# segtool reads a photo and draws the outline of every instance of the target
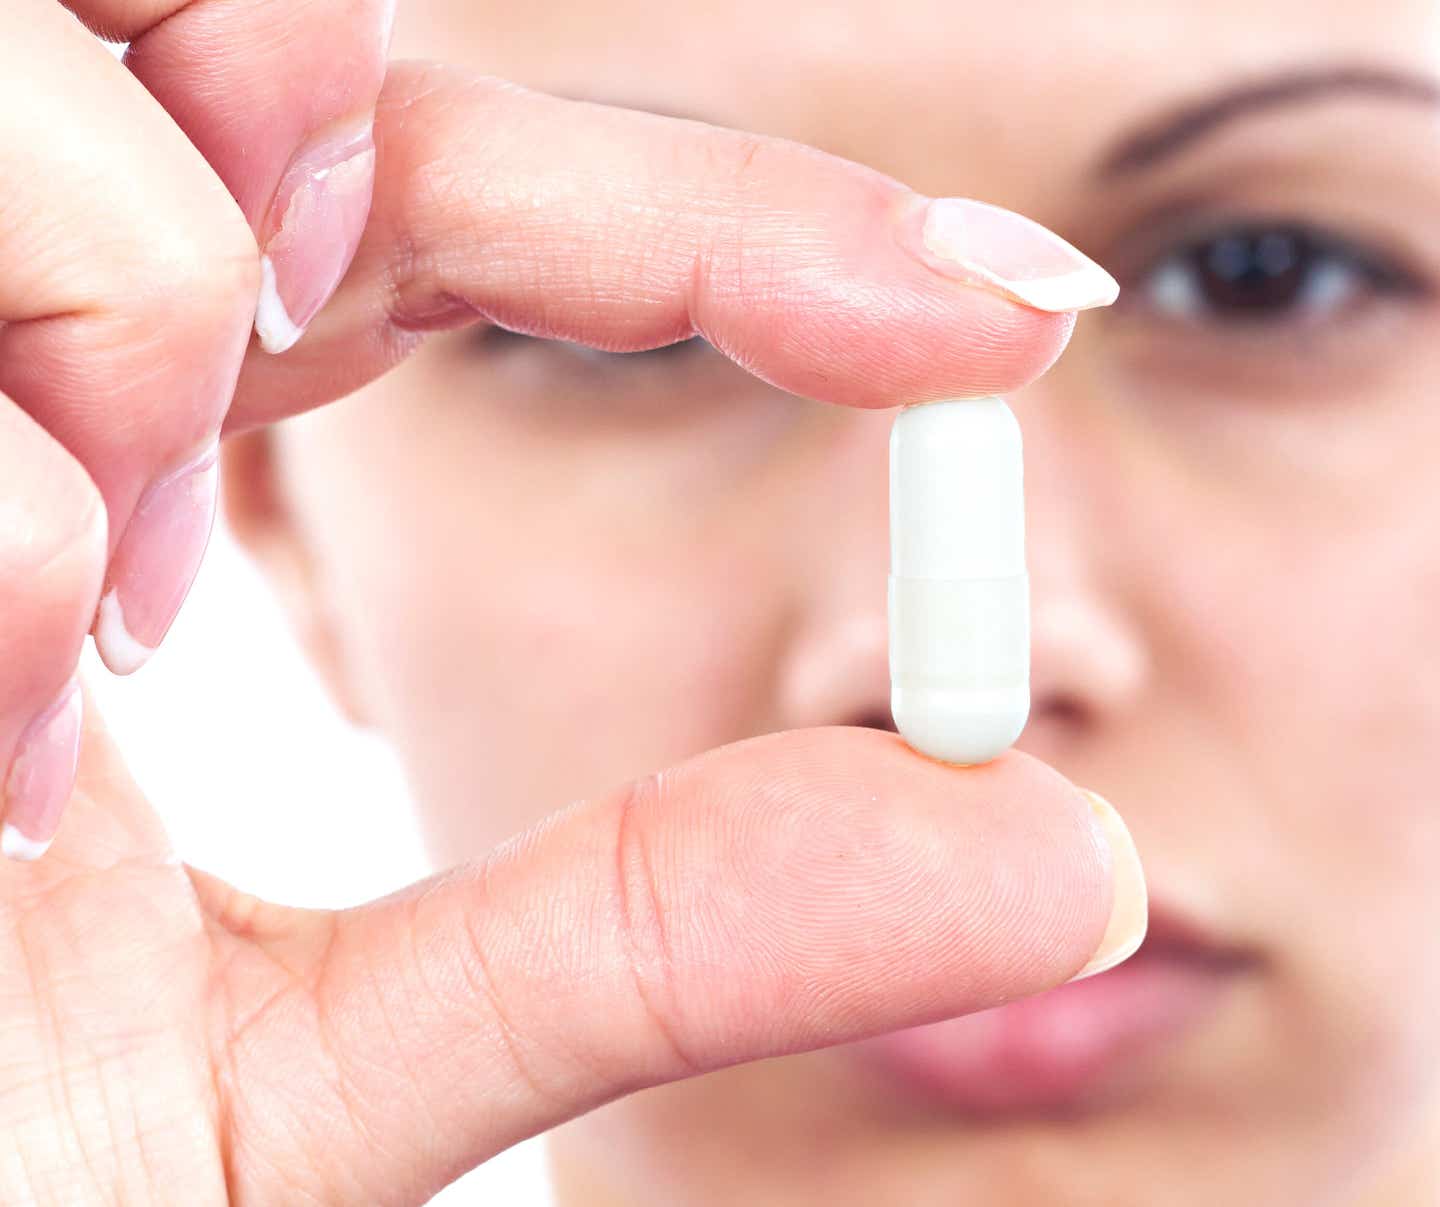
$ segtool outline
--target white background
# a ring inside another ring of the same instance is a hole
[[[296,905],[332,907],[361,903],[431,872],[411,819],[402,775],[380,739],[352,728],[334,712],[259,575],[219,524],[189,601],[163,645],[146,667],[125,680],[106,673],[88,644],[82,664],[85,677],[136,778],[162,816],[183,859],[268,899]],[[436,1198],[445,1207],[471,1203],[523,1207],[548,1203],[540,1147],[534,1142],[505,1153]]]

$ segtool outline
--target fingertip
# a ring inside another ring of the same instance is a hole
[[[926,246],[924,231],[932,201],[874,173],[835,172],[852,197],[814,183],[804,194],[832,196],[823,225],[792,245],[769,249],[757,265],[757,249],[724,245],[710,255],[689,309],[702,336],[750,371],[788,392],[840,405],[868,408],[1015,392],[1044,374],[1064,352],[1076,326],[1076,310],[1055,304],[1062,296],[1058,281],[1072,271],[1040,260],[1030,269],[1015,250],[996,254],[1014,280],[977,264],[945,262]],[[1021,228],[1043,232],[1042,244],[1059,238],[1021,215],[1010,215]],[[1053,278],[1022,279],[1021,273],[1055,268]],[[807,160],[800,167],[812,175],[818,166]],[[1092,302],[1099,285],[1084,292]],[[1112,280],[1095,264],[1093,272]]]
[[[1041,311],[1063,313],[1108,306],[1118,298],[1119,284],[1102,266],[1048,228],[1022,214],[988,203],[960,197],[933,198],[914,196],[902,208],[897,232],[902,246],[924,264],[940,274]]]
[[[1148,929],[1148,890],[1139,852],[1127,826],[1113,806],[1096,792],[1080,789],[1081,793],[1090,805],[1098,834],[1107,851],[1111,876],[1111,911],[1105,934],[1087,963],[1070,980],[1081,980],[1117,966],[1136,952],[1142,944]]]
[[[14,823],[6,822],[0,829],[0,851],[6,858],[16,862],[34,862],[42,858],[51,846],[53,839],[37,840],[27,837]]]
[[[150,658],[174,622],[197,574],[211,535],[218,499],[218,438],[206,439],[199,453],[149,483],[133,510],[109,565],[106,584],[92,626],[96,647],[107,668],[118,674],[131,674]]]
[[[155,651],[154,647],[146,645],[135,638],[126,624],[117,588],[113,587],[101,598],[92,632],[97,653],[108,671],[119,676],[128,676],[146,664]]]
[[[766,943],[799,943],[794,918],[813,918],[803,940],[810,960],[825,956],[832,971],[876,958],[875,943],[886,944],[885,961],[923,983],[933,974],[958,978],[949,988],[930,981],[951,1014],[982,1007],[1007,994],[1037,992],[1061,981],[1099,948],[1111,910],[1109,857],[1086,799],[1068,780],[1040,761],[1014,750],[978,767],[955,767],[918,754],[894,733],[839,727],[770,735],[721,749],[668,774],[666,824],[677,825],[684,809],[686,846],[668,848],[692,869],[712,866],[748,886],[753,913],[764,916]],[[876,999],[866,1002],[879,1018],[902,1003]],[[701,879],[676,878],[688,894],[705,892]]]
[[[295,345],[305,332],[293,321],[279,293],[278,280],[273,261],[267,254],[260,259],[261,280],[254,325],[260,347],[268,354],[281,355]]]
[[[83,705],[78,680],[72,677],[58,697],[27,726],[18,740],[6,775],[4,794],[4,823],[0,830],[0,853],[13,860],[35,861],[45,854],[59,829],[62,813],[75,783],[82,725]]]
[[[340,284],[358,248],[372,204],[376,162],[373,111],[353,121],[339,123],[311,139],[296,152],[281,179],[269,212],[260,229],[261,277],[254,327],[262,349],[278,356],[293,347]]]

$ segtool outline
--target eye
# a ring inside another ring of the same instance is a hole
[[[1155,311],[1176,319],[1243,322],[1325,319],[1379,295],[1415,292],[1415,283],[1379,255],[1324,233],[1295,224],[1242,225],[1187,244],[1156,263],[1140,283],[1141,293]]]

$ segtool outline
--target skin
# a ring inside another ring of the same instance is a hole
[[[0,698],[7,852],[45,858],[0,869],[0,1196],[8,1201],[413,1202],[514,1141],[586,1115],[558,1144],[563,1194],[581,1202],[734,1199],[738,1144],[754,1200],[1080,1199],[1423,1202],[1434,972],[1423,958],[1433,845],[1421,797],[1433,726],[1415,669],[1434,607],[1423,558],[1429,412],[1418,404],[1434,289],[1429,109],[1366,101],[1311,130],[1283,123],[1247,162],[1233,140],[1083,208],[1078,177],[1030,200],[1125,273],[1137,303],[1087,327],[1060,375],[1025,393],[1070,340],[1075,315],[1031,310],[918,246],[919,197],[892,176],[763,135],[549,98],[454,68],[392,66],[380,88],[389,16],[383,3],[75,3],[82,21],[132,40],[127,72],[48,2],[26,0],[3,48],[10,105],[48,113],[0,137],[0,459],[5,666]],[[874,688],[875,468],[886,405],[997,391],[1017,398],[1030,433],[1039,637],[1033,750],[1137,808],[1158,893],[1250,958],[1221,1014],[1073,1118],[980,1129],[867,1092],[846,1050],[796,1054],[975,1011],[1060,985],[1095,957],[1138,878],[1119,817],[1031,754],[960,770],[922,760],[883,729],[883,688]],[[286,443],[255,435],[232,445],[236,520],[294,599],[297,617],[356,715],[390,728],[434,810],[434,843],[485,855],[384,901],[338,914],[268,906],[181,864],[99,724],[67,685],[87,626],[117,672],[161,637],[199,559],[214,478],[195,448],[360,389],[415,351],[423,333],[480,323],[626,353],[701,334],[770,387],[714,359],[599,360],[559,382],[555,345],[486,343],[491,406],[475,418],[460,338],[437,341],[413,369]],[[1298,209],[1344,244],[1295,329],[1199,323],[1153,219],[1182,193],[1214,209],[1223,186],[1230,210]],[[1382,33],[1331,22],[1306,37],[1418,70],[1434,40],[1424,14],[1397,9]],[[812,122],[803,136],[899,171],[907,149],[931,147],[915,176],[937,182],[951,142],[892,119],[882,141]],[[986,110],[929,97],[900,111],[963,113],[975,140],[953,189],[1004,197],[1013,129],[985,150]],[[682,64],[683,81],[649,104],[701,108],[742,76]],[[490,515],[496,536],[467,592],[453,552]],[[784,129],[773,81],[799,77],[761,63],[754,128]],[[1234,22],[1235,59],[1290,42],[1241,13]],[[348,275],[293,351],[270,355],[330,287],[354,253]],[[769,1057],[789,1057],[657,1095],[625,1094]],[[495,849],[492,842],[558,804],[541,792],[586,796]],[[1129,106],[1146,62],[1108,65]],[[364,540],[329,541],[341,502]],[[844,93],[809,114],[853,113],[855,69]],[[1228,56],[1184,34],[1208,72]],[[926,80],[906,59],[880,83]],[[245,342],[259,301],[266,347]],[[671,13],[636,14],[662,39]],[[477,828],[444,838],[447,810]],[[487,672],[454,652],[490,649]]]
[[[931,194],[981,197],[1036,216],[1112,268],[1125,290],[1113,311],[1084,317],[1068,356],[1045,378],[1011,394],[1025,437],[1036,708],[1020,746],[1117,801],[1143,853],[1151,886],[1256,960],[1212,1020],[1167,1048],[1113,1099],[1076,1117],[974,1124],[867,1093],[843,1053],[797,1055],[634,1095],[569,1125],[552,1139],[562,1203],[1280,1203],[1434,1203],[1440,964],[1432,950],[1440,837],[1432,793],[1440,704],[1422,668],[1440,640],[1440,505],[1432,486],[1440,419],[1428,386],[1440,371],[1440,147],[1428,106],[1354,96],[1276,107],[1225,126],[1149,169],[1102,179],[1094,168],[1114,142],[1192,98],[1272,70],[1360,61],[1434,75],[1440,9],[1408,0],[1366,6],[1304,3],[1108,4],[1103,22],[1076,4],[984,7],[903,0],[774,4],[553,3],[543,7],[436,0],[402,14],[397,51],[446,58],[563,95],[602,98],[802,140],[875,167]],[[338,700],[392,738],[407,764],[432,852],[444,864],[487,850],[553,805],[750,734],[825,724],[885,725],[886,415],[802,401],[754,380],[703,347],[624,359],[473,329],[434,339],[402,367],[343,404],[235,446],[228,476],[231,519],[273,573]],[[1258,330],[1164,311],[1151,289],[1158,260],[1196,228],[1168,214],[1180,200],[1197,202],[1200,226],[1234,217],[1299,218],[1393,257],[1423,285],[1410,293],[1362,290],[1342,306]]]
[[[356,0],[292,7],[255,0],[75,4],[90,27],[131,39],[125,68],[49,0],[29,0],[2,47],[10,104],[47,113],[0,135],[0,418],[0,594],[6,674],[0,680],[0,986],[0,1198],[9,1201],[415,1202],[507,1146],[644,1087],[961,1015],[1041,992],[1132,949],[1145,927],[1144,874],[1120,815],[1039,760],[1013,751],[979,769],[944,767],[872,727],[814,727],[742,741],[599,790],[450,872],[355,910],[309,912],[265,903],[182,864],[72,676],[87,627],[113,672],[132,671],[174,618],[203,548],[213,505],[215,438],[321,405],[373,380],[417,349],[424,332],[489,322],[623,352],[656,347],[697,332],[775,387],[854,408],[1019,388],[1050,366],[1070,338],[1077,309],[1113,300],[1110,278],[1027,219],[994,209],[977,260],[1025,256],[1036,241],[1075,291],[1049,312],[1019,304],[1002,284],[925,249],[918,234],[931,200],[873,170],[789,141],[545,95],[442,64],[385,64],[388,6]],[[247,455],[268,481],[265,440],[236,442],[237,482]],[[271,510],[257,488],[250,518],[258,548]]]

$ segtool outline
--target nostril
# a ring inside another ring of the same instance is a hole
[[[1079,728],[1085,723],[1089,710],[1083,700],[1076,695],[1065,693],[1048,693],[1035,700],[1032,706],[1030,719],[1032,723],[1038,721],[1069,729]]]
[[[1032,586],[1031,716],[1027,734],[1031,750],[1040,742],[1049,755],[1053,742],[1095,732],[1096,728],[1134,707],[1143,698],[1149,670],[1146,644],[1135,620],[1102,593],[1082,580],[1050,580],[1048,585]]]

